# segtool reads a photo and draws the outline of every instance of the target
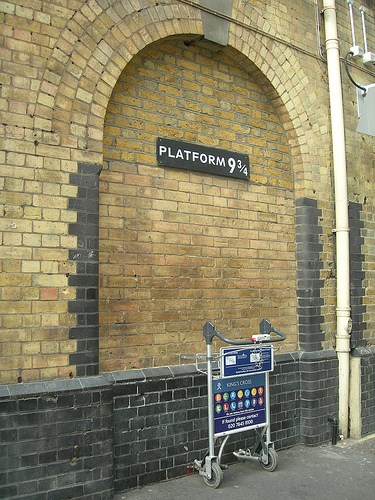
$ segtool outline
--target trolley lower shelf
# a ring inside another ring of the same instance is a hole
[[[261,467],[269,472],[276,470],[278,458],[272,443],[268,443],[265,439],[267,435],[267,430],[264,426],[261,430],[253,429],[256,435],[255,443],[249,448],[236,451],[232,454],[240,461],[258,461]],[[203,477],[206,485],[213,488],[217,488],[221,484],[223,477],[223,471],[227,469],[227,465],[222,464],[222,458],[224,450],[230,435],[226,435],[221,444],[217,455],[212,457],[207,453],[203,460],[195,460],[191,466],[200,473]]]

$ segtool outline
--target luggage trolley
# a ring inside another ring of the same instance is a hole
[[[260,334],[252,336],[248,341],[228,339],[217,330],[211,322],[207,321],[202,329],[206,344],[208,399],[208,451],[203,460],[195,460],[192,465],[203,477],[206,484],[211,487],[216,488],[221,484],[225,467],[221,463],[224,448],[230,435],[248,430],[254,430],[256,435],[255,444],[250,448],[245,450],[241,449],[233,453],[237,458],[244,461],[256,459],[265,470],[272,471],[277,467],[277,456],[270,435],[269,371],[273,371],[273,343],[285,340],[285,334],[272,326],[268,320],[263,319],[260,324]],[[213,377],[213,365],[212,342],[215,337],[230,345],[239,347],[221,348],[220,353],[220,377]],[[215,440],[219,437],[224,437],[217,455],[215,455]]]

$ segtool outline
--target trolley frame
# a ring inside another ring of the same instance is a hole
[[[270,413],[269,390],[269,371],[273,371],[273,366],[265,372],[265,409],[266,415],[265,422],[254,426],[228,432],[223,432],[219,435],[224,437],[217,455],[215,455],[215,440],[217,436],[214,429],[213,382],[214,378],[213,371],[214,358],[212,348],[213,339],[216,337],[227,344],[244,349],[250,346],[256,346],[262,344],[271,344],[285,340],[285,334],[272,326],[269,320],[263,319],[259,324],[260,334],[248,340],[236,340],[228,338],[218,331],[209,320],[203,325],[203,334],[206,344],[207,375],[208,425],[208,451],[203,459],[194,461],[193,466],[203,477],[208,486],[216,488],[220,485],[223,478],[223,469],[227,468],[221,462],[225,446],[230,435],[247,430],[254,430],[256,435],[255,444],[250,448],[245,450],[241,449],[233,454],[240,460],[258,460],[263,468],[269,471],[275,470],[277,463],[277,456],[270,435]],[[253,369],[253,374],[260,373]],[[277,336],[271,336],[272,332]]]

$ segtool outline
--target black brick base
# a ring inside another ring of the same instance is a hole
[[[361,405],[362,427],[362,435],[370,434],[375,432],[375,346],[363,347],[353,350],[353,355],[361,358]]]
[[[338,416],[338,363],[335,351],[317,351],[319,352],[302,353],[299,364],[301,385],[301,397],[300,401],[301,413],[301,422],[300,433],[301,443],[308,445],[315,445],[329,441],[332,432],[328,420],[329,416]]]
[[[113,477],[112,388],[106,379],[99,377],[92,378],[44,382],[4,386],[0,386],[0,498],[17,498],[31,500],[47,500],[68,498],[99,499],[111,498],[113,487]]]
[[[91,499],[110,499],[115,491],[120,491],[184,475],[193,459],[203,459],[208,446],[206,377],[190,365],[109,373],[104,375],[66,380],[0,386],[0,498],[15,498],[33,500],[74,498]],[[271,436],[277,450],[299,444],[313,445],[331,441],[331,427],[327,417],[337,414],[337,360],[334,350],[277,355],[274,373],[270,374]],[[363,436],[375,431],[375,349],[356,350],[355,355],[361,357],[362,369],[362,424]],[[253,439],[251,431],[230,436],[223,461],[233,461],[232,451],[250,446]]]

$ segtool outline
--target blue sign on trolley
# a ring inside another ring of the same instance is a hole
[[[212,380],[213,388],[214,422],[214,434],[216,437],[228,434],[240,432],[253,428],[261,427],[266,425],[266,375],[262,373],[251,375],[216,379]]]
[[[270,345],[262,345],[257,346],[234,348],[221,348],[221,377],[231,377],[242,374],[261,373],[273,371],[273,347]]]

